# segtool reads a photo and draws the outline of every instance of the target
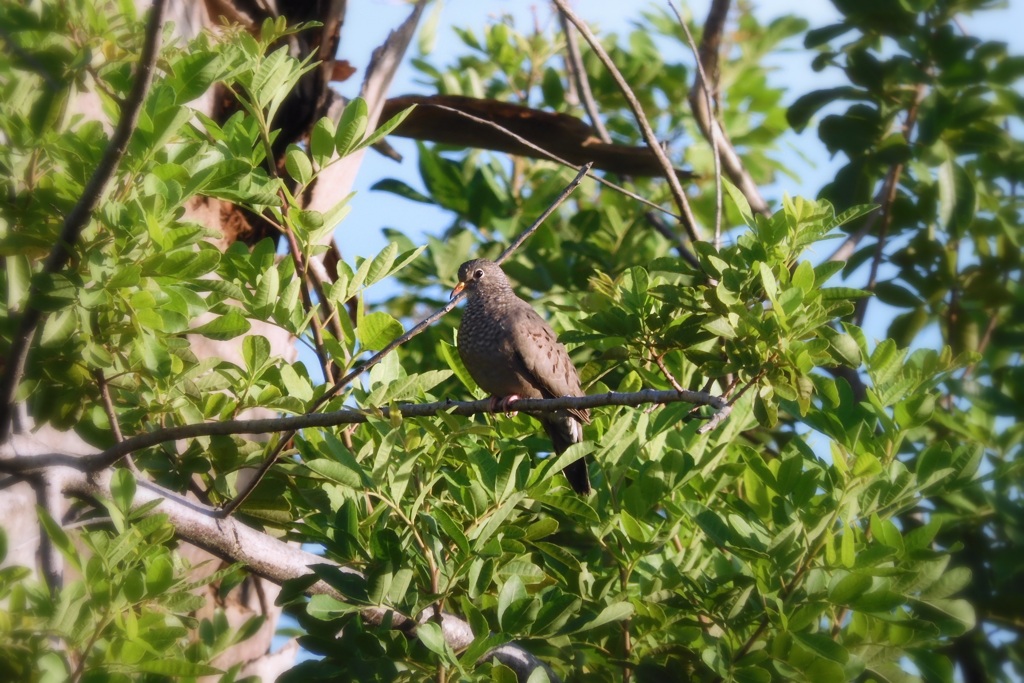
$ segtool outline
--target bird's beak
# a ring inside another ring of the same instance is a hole
[[[453,289],[450,295],[450,300],[455,298],[459,294],[463,291],[465,287],[465,283],[460,281]]]

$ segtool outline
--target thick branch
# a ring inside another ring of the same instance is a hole
[[[508,408],[495,406],[489,398],[468,402],[444,401],[365,409],[347,408],[331,412],[277,418],[199,423],[174,427],[134,436],[99,453],[77,456],[54,453],[0,460],[0,470],[12,473],[27,473],[58,465],[64,465],[87,472],[105,469],[128,454],[163,443],[195,437],[284,432],[292,433],[301,429],[363,423],[372,419],[389,420],[393,410],[404,418],[430,417],[443,413],[468,416],[485,413],[502,413]],[[727,409],[727,402],[720,397],[703,392],[648,389],[629,393],[612,392],[578,397],[564,397],[549,399],[520,399],[511,405],[517,411],[540,413],[569,408],[586,409],[607,406],[636,406],[653,403],[657,404],[679,402],[710,406],[720,411]]]
[[[306,551],[297,545],[287,543],[245,525],[237,520],[220,518],[217,510],[177,495],[149,482],[139,480],[133,504],[133,509],[157,500],[161,503],[151,512],[166,515],[178,538],[194,545],[229,563],[242,563],[252,573],[276,584],[311,576],[314,565],[330,565],[347,574],[363,576],[359,571]],[[469,624],[462,618],[444,611],[439,619],[435,619],[433,608],[429,607],[415,619],[385,606],[372,606],[361,610],[360,615],[365,624],[378,627],[388,620],[391,626],[415,637],[417,624],[430,620],[440,624],[445,641],[455,651],[462,651],[473,642],[474,634]],[[111,470],[88,474],[73,467],[59,466],[48,472],[48,479],[55,490],[67,495],[95,498],[111,498]],[[489,661],[492,657],[510,665],[514,663],[520,681],[526,681],[535,668],[544,668],[553,682],[558,680],[545,663],[515,643],[508,643],[487,653],[480,661]],[[324,581],[318,580],[304,590],[307,595],[328,595],[344,602],[348,599]]]
[[[132,89],[124,105],[123,112],[98,166],[89,180],[79,200],[65,219],[60,236],[43,265],[42,274],[52,275],[64,268],[71,256],[72,250],[104,194],[124,155],[136,124],[153,76],[154,65],[159,51],[165,0],[154,0],[145,34],[145,40]],[[10,431],[14,398],[23,373],[31,344],[42,318],[42,311],[38,308],[39,288],[32,286],[9,354],[3,375],[0,379],[0,442],[5,441]]]
[[[490,137],[486,149],[553,161],[578,171],[582,164],[591,163],[597,168],[625,175],[652,175],[648,148],[585,141],[567,150],[565,141],[575,136],[563,123],[551,123],[569,119],[582,124],[569,116],[539,111],[516,105],[453,95],[403,96],[388,100],[387,113],[397,104],[407,106],[415,104],[416,108],[392,134],[462,146],[481,147],[479,142],[465,139],[477,128],[497,131],[499,138]],[[593,180],[657,211],[679,218],[669,210],[598,175],[590,175]],[[452,115],[440,121],[429,115],[432,110]],[[676,176],[686,179],[694,177],[689,171],[675,169]],[[429,129],[429,136],[409,127]],[[609,164],[609,158],[615,158],[615,164]],[[546,131],[544,136],[538,135],[539,131]],[[536,123],[526,125],[531,119]]]

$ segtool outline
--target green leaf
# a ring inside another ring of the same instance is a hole
[[[334,123],[329,117],[322,117],[314,126],[310,136],[310,152],[317,167],[322,169],[331,159],[335,151],[335,128]]]
[[[36,506],[37,515],[49,539],[60,552],[71,567],[81,574],[83,571],[78,552],[70,538],[64,531],[52,518],[45,509],[40,506]]]
[[[786,115],[791,126],[798,132],[803,130],[817,111],[829,104],[838,100],[865,100],[870,99],[865,91],[847,86],[842,86],[828,89],[814,91],[798,98],[789,108]],[[850,29],[844,27],[837,35]],[[809,39],[811,34],[807,34]]]
[[[394,194],[409,200],[427,204],[433,204],[437,203],[431,197],[421,193],[403,181],[391,178],[386,178],[377,182],[370,187],[371,190],[387,192]]]
[[[351,464],[325,458],[319,458],[304,463],[309,469],[334,482],[353,489],[359,490],[364,487],[367,476],[358,466],[352,468]]]
[[[807,261],[802,261],[794,271],[791,277],[791,285],[803,290],[805,294],[811,292],[815,284],[815,272],[813,266]]]
[[[525,587],[522,581],[517,575],[512,574],[505,582],[498,596],[497,607],[497,614],[499,622],[502,622],[504,614],[514,603],[527,599],[527,595]]]
[[[796,640],[815,653],[832,661],[844,664],[849,660],[849,654],[845,648],[830,637],[823,633],[794,633],[793,635]]]
[[[440,343],[439,349],[441,356],[455,375],[468,390],[472,391],[476,388],[476,384],[465,367],[454,345],[442,340]]]
[[[357,330],[357,336],[362,347],[367,350],[377,351],[384,348],[403,333],[402,325],[390,315],[382,311],[376,311],[365,316],[359,323]]]
[[[747,226],[754,227],[755,221],[753,214],[746,196],[730,181],[726,177],[721,177],[722,183],[728,195],[736,207]]]
[[[40,346],[52,348],[64,346],[78,330],[78,317],[74,308],[66,308],[54,315],[47,318],[44,324],[40,342]]]
[[[818,331],[828,340],[833,356],[849,367],[859,367],[861,363],[861,357],[860,348],[855,339],[849,334],[837,332],[832,327],[824,326]]]
[[[836,604],[841,605],[848,605],[865,593],[872,587],[872,580],[870,576],[858,573],[850,573],[843,577],[829,589],[829,599]]]
[[[470,551],[470,547],[469,542],[463,530],[443,508],[437,507],[432,512],[433,518],[464,555],[469,555]]]
[[[610,622],[621,621],[632,616],[635,610],[632,604],[628,602],[623,601],[613,603],[607,606],[596,616],[573,628],[570,633],[578,633],[596,628]]]
[[[372,261],[366,276],[366,286],[370,286],[388,275],[398,253],[398,245],[394,242],[390,242]]]
[[[133,502],[136,491],[136,481],[132,472],[126,468],[121,467],[115,470],[111,477],[110,484],[113,502],[122,512],[127,513],[131,510],[131,506]]]
[[[759,262],[757,265],[764,290],[769,299],[776,303],[778,297],[778,285],[775,277],[770,267],[765,262]]]
[[[366,103],[361,97],[358,97],[346,104],[338,123],[335,141],[337,152],[341,158],[356,150],[363,138],[368,121],[368,109]]]
[[[975,627],[976,623],[976,617],[974,608],[967,600],[959,599],[931,599],[927,600],[913,601],[916,609],[925,617],[938,618],[942,631],[948,635],[959,635]]]
[[[335,619],[346,614],[361,611],[362,607],[358,605],[343,602],[329,595],[318,594],[311,597],[307,606],[307,613],[314,618],[322,620],[328,620]]]
[[[427,621],[418,625],[416,629],[416,636],[429,650],[443,656],[448,656],[450,651],[441,628],[439,624],[431,621]]]
[[[242,347],[242,354],[246,368],[249,372],[251,377],[255,378],[259,372],[263,370],[265,365],[269,359],[271,349],[269,340],[261,335],[250,335],[243,340]]]
[[[366,147],[374,145],[390,133],[402,123],[415,108],[416,104],[404,109],[380,126],[360,144],[360,147]]]
[[[228,312],[201,326],[189,330],[189,334],[196,334],[217,340],[228,340],[248,332],[251,326],[248,320],[236,309],[232,308]]]
[[[291,178],[303,186],[309,183],[312,177],[313,171],[312,164],[309,158],[303,150],[292,144],[287,152],[285,161],[286,169]]]
[[[294,397],[302,401],[310,401],[313,397],[313,390],[311,382],[307,376],[299,374],[295,367],[289,364],[283,364],[279,369],[282,382],[285,391],[288,396]]]

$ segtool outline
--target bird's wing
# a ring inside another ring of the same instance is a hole
[[[528,380],[546,397],[583,396],[577,371],[563,345],[559,343],[553,330],[528,303],[522,302],[523,306],[518,306],[509,315],[509,337],[515,356]],[[582,409],[570,409],[569,412],[582,422],[589,423],[589,411]]]

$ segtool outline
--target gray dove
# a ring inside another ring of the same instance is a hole
[[[477,259],[461,264],[458,275],[459,281],[452,293],[452,298],[464,289],[468,300],[458,332],[457,348],[465,367],[480,387],[494,396],[496,408],[509,409],[518,398],[552,398],[566,396],[583,396],[577,371],[566,350],[550,327],[531,305],[517,296],[500,266],[489,260]],[[582,423],[590,423],[589,411],[584,408],[531,414],[541,422],[551,440],[556,454],[562,454],[571,445],[583,441]],[[588,495],[591,490],[586,460],[582,457],[562,470],[573,489],[579,494]]]

